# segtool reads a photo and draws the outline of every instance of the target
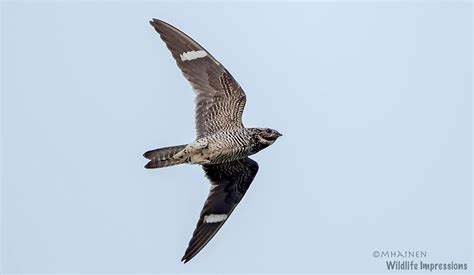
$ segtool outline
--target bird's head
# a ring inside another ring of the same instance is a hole
[[[256,130],[255,135],[257,140],[260,144],[268,146],[274,143],[278,138],[279,137],[283,135],[279,133],[279,132],[273,129],[267,128],[256,128]]]

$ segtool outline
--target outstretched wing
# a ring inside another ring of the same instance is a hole
[[[209,242],[222,226],[243,197],[258,171],[258,164],[249,158],[245,158],[236,161],[212,165],[203,165],[203,169],[211,184],[210,192],[202,210],[197,225],[185,254],[182,259],[185,263],[192,259]]]
[[[153,19],[150,23],[160,35],[162,39],[167,45],[183,74],[190,83],[192,87],[197,94],[196,103],[196,125],[197,139],[223,130],[238,128],[243,128],[242,119],[242,114],[246,101],[245,93],[229,72],[210,54],[196,42],[188,36],[176,28],[158,19]]]

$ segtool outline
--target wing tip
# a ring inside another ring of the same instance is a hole
[[[181,258],[181,262],[184,264],[185,264],[195,257],[197,253],[194,251],[193,251],[188,248],[185,253],[185,255]]]
[[[163,21],[160,20],[155,18],[153,18],[149,21],[151,25],[156,24],[163,22]]]
[[[158,31],[159,27],[165,24],[167,24],[163,21],[155,18],[152,18],[149,22],[155,29],[156,30]]]
[[[159,27],[170,27],[171,25],[162,20],[156,18],[152,18],[149,22],[152,26],[156,28]]]

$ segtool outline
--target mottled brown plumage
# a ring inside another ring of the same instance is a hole
[[[145,167],[150,168],[159,168],[184,163],[201,164],[211,184],[210,193],[205,203],[192,238],[182,259],[185,263],[193,258],[212,238],[222,226],[244,195],[258,171],[258,164],[247,157],[269,146],[281,135],[278,131],[267,128],[245,128],[242,123],[242,115],[246,100],[245,93],[229,72],[199,44],[178,29],[160,20],[153,19],[150,23],[160,35],[162,39],[166,44],[177,64],[197,95],[196,100],[196,129],[197,137],[195,141],[187,145],[174,146],[156,149],[146,152],[143,156],[150,160]]]

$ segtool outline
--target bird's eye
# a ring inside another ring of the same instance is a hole
[[[270,134],[271,133],[273,132],[269,129],[266,129],[266,133]]]

